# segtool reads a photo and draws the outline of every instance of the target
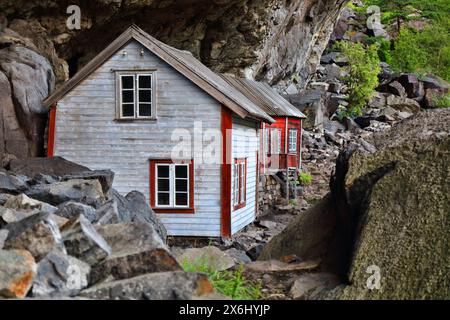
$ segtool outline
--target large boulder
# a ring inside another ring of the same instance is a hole
[[[96,207],[100,207],[106,200],[100,182],[97,180],[92,180],[72,179],[74,180],[63,181],[50,184],[39,184],[34,186],[27,191],[26,192],[27,195],[35,199],[49,203],[53,205],[57,205],[72,200]]]
[[[178,271],[176,272],[164,272],[154,273],[138,276],[133,278],[104,283],[89,288],[81,292],[80,296],[95,299],[103,300],[107,299],[116,300],[133,300],[137,299],[152,300],[189,300],[195,298],[199,298],[211,294],[214,290],[206,275],[199,273],[190,273]]]
[[[142,221],[96,226],[96,230],[105,240],[111,247],[111,254],[104,260],[93,266],[90,279],[90,283],[96,283],[108,277],[108,281],[130,278],[147,273],[182,270],[179,265],[155,230],[152,224]]]
[[[9,197],[3,206],[6,208],[22,210],[37,210],[46,212],[51,213],[55,213],[57,210],[57,208],[47,203],[33,199],[29,197],[25,194],[20,194],[18,195]]]
[[[0,298],[24,298],[30,289],[32,285],[36,272],[37,267],[35,261],[29,252],[22,250],[0,250]]]
[[[9,172],[0,171],[0,192],[5,192],[15,194],[17,194],[27,190],[28,186],[28,180],[27,178],[22,176],[18,176],[8,173]]]
[[[35,158],[14,159],[9,162],[9,170],[14,173],[24,175],[32,178],[38,175],[44,175],[61,177],[72,174],[77,174],[89,171],[89,168],[80,165],[67,160],[61,157],[50,157],[46,158],[40,157],[33,157]]]
[[[448,166],[450,162],[450,109],[444,109],[420,113],[385,132],[376,134],[369,140],[376,149],[368,150],[359,144],[352,144],[340,154],[337,161],[335,174],[331,181],[331,193],[317,205],[301,215],[279,235],[271,240],[261,254],[261,260],[295,254],[303,259],[321,258],[321,270],[342,276],[348,285],[334,292],[327,298],[356,299],[447,299],[450,295],[450,215],[450,184]],[[371,277],[378,269],[380,277],[379,290],[366,284],[377,278]]]
[[[221,250],[214,246],[208,246],[201,248],[190,248],[182,250],[178,255],[177,259],[180,264],[199,265],[206,265],[213,270],[221,271],[229,269],[236,266],[235,259],[226,252]]]
[[[50,297],[73,296],[77,294],[88,285],[88,280],[90,269],[89,265],[60,251],[54,250],[47,254],[47,256],[39,262],[36,276],[33,282],[32,293],[33,297]]]
[[[113,181],[114,177],[114,173],[110,170],[90,170],[86,171],[75,173],[68,174],[62,177],[62,180],[65,181],[69,180],[76,179],[88,180],[95,179],[99,181],[102,187],[103,192],[106,194],[112,186]]]
[[[28,250],[37,261],[41,259],[51,251],[57,249],[65,251],[57,223],[50,213],[40,212],[15,222],[11,222],[5,226],[5,229],[9,231],[4,247],[7,249],[17,249]]]
[[[58,208],[54,213],[54,214],[65,218],[70,220],[75,219],[80,215],[82,215],[87,218],[91,222],[97,221],[97,216],[96,211],[93,207],[74,201],[69,201],[59,205]]]
[[[79,217],[65,224],[61,229],[62,238],[68,254],[73,256],[87,263],[92,266],[106,259],[111,253],[111,248],[105,240],[95,229],[88,219],[81,214]]]
[[[20,157],[39,156],[43,155],[44,145],[44,133],[47,120],[47,114],[48,110],[42,104],[43,99],[48,96],[53,89],[55,84],[55,77],[52,68],[48,60],[35,51],[28,48],[20,44],[9,44],[10,45],[0,50],[0,86],[6,90],[0,90],[0,101],[5,102],[6,109],[0,113],[0,126],[11,130],[2,130],[1,151],[10,153]],[[8,81],[10,85],[9,90],[7,86]],[[10,119],[12,122],[8,123]]]
[[[111,189],[108,193],[108,198],[116,202],[121,222],[140,221],[147,222],[153,225],[154,228],[157,232],[163,241],[165,242],[167,236],[167,232],[164,226],[157,217],[155,213],[149,205],[147,200],[144,195],[140,192],[136,191],[131,191],[124,197],[115,190]]]

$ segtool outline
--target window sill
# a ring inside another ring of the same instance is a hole
[[[117,122],[131,123],[132,122],[153,122],[157,121],[157,117],[153,117],[151,118],[115,118],[114,121]]]
[[[235,205],[233,209],[234,209],[235,212],[237,210],[243,208],[246,206],[246,202],[245,202]]]
[[[195,213],[195,209],[193,208],[152,208],[155,213],[160,214],[193,214]]]

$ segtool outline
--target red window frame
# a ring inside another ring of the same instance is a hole
[[[149,197],[150,201],[150,205],[154,212],[162,214],[166,213],[169,214],[173,213],[186,214],[191,214],[195,213],[194,196],[194,161],[190,160],[182,162],[174,162],[173,160],[159,159],[149,159],[150,173],[149,177],[150,189],[150,193]],[[187,208],[176,208],[178,207],[160,208],[156,207],[156,165],[159,164],[188,164],[189,180],[188,182],[189,186],[189,204]]]
[[[238,180],[237,178],[238,184],[238,201],[239,202],[235,203],[235,197],[236,193],[234,188],[233,191],[233,198],[232,196],[234,210],[237,210],[246,206],[246,197],[247,193],[246,193],[247,171],[247,159],[245,158],[236,158],[234,161],[234,166],[238,165],[237,176],[238,174]],[[244,164],[244,174],[242,174],[242,164]],[[233,178],[236,183],[236,177],[234,174]],[[235,172],[234,168],[233,167],[233,172]],[[235,184],[234,183],[234,187],[235,189]],[[243,189],[243,194],[242,192]]]

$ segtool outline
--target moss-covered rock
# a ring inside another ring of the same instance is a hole
[[[331,181],[332,193],[317,206],[296,221],[270,243],[262,253],[262,257],[295,253],[305,259],[318,254],[323,259],[322,269],[329,270],[344,276],[348,282],[347,286],[323,294],[322,297],[344,299],[450,299],[450,109],[422,113],[382,134],[375,135],[370,142],[378,149],[370,154],[357,146],[353,146],[341,153],[337,165],[336,174]],[[370,290],[366,285],[372,273],[368,273],[368,268],[374,265],[380,268],[380,288]],[[324,228],[325,222],[333,224]]]

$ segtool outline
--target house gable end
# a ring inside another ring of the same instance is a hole
[[[273,119],[238,91],[231,87],[217,75],[202,64],[189,53],[171,47],[164,44],[153,38],[135,26],[132,26],[117,38],[106,48],[86,65],[73,77],[56,90],[42,102],[47,108],[56,103],[88,76],[95,71],[123,47],[133,39],[137,41],[188,79],[219,102],[243,118],[249,117],[268,122],[273,122]]]

